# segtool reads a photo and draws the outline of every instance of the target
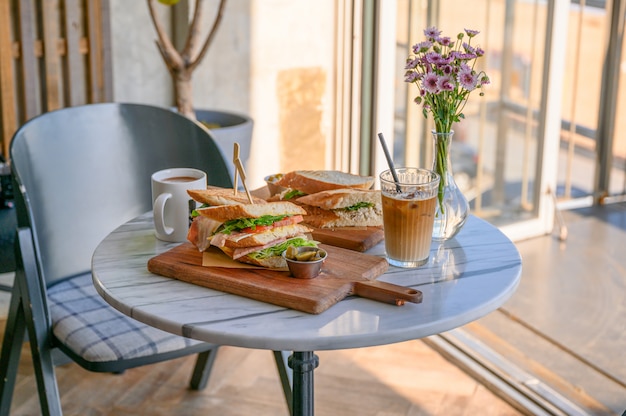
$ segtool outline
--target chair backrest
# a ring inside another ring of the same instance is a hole
[[[130,219],[151,209],[151,174],[159,170],[174,167],[190,167],[206,171],[208,184],[231,188],[232,183],[224,158],[209,131],[199,124],[167,109],[139,104],[106,103],[73,107],[46,113],[27,122],[14,135],[10,151],[12,170],[17,186],[15,194],[19,225],[32,227],[40,270],[47,285],[90,270],[92,254],[98,244],[109,232]]]

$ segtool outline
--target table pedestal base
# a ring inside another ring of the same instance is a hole
[[[293,403],[292,416],[314,416],[314,369],[318,367],[320,358],[311,351],[303,352],[296,352],[295,350],[288,360],[288,365],[293,371]]]

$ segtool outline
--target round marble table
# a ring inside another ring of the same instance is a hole
[[[277,351],[294,351],[289,361],[293,371],[293,414],[313,414],[313,370],[318,364],[314,350],[336,350],[387,344],[416,339],[447,331],[475,320],[498,308],[514,293],[521,276],[521,258],[514,244],[495,227],[471,215],[463,229],[456,237],[441,244],[433,243],[428,264],[416,269],[391,268],[377,279],[420,290],[424,300],[418,304],[407,303],[403,306],[395,306],[354,296],[346,298],[317,316],[202,287],[150,273],[147,269],[147,260],[174,247],[177,243],[168,243],[155,239],[151,212],[126,223],[107,236],[97,248],[92,259],[93,282],[98,292],[109,304],[123,313],[147,324],[172,333],[216,344]],[[366,252],[384,257],[384,243]]]

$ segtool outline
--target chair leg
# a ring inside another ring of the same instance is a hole
[[[284,394],[289,410],[289,414],[293,414],[293,396],[292,392],[293,378],[293,371],[288,365],[288,361],[289,353],[285,351],[273,351],[274,356],[282,386]]]
[[[50,338],[52,336],[46,312],[45,298],[45,288],[41,287],[37,268],[34,260],[35,256],[30,230],[26,228],[20,228],[17,233],[16,242],[19,246],[16,255],[17,268],[14,283],[14,295],[20,296],[21,309],[24,315],[24,320],[28,333],[34,369],[37,383],[42,414],[47,415],[61,416],[62,412],[52,356],[52,342]]]
[[[206,387],[217,353],[219,347],[216,346],[215,348],[198,354],[196,362],[190,383],[190,388],[194,390],[202,390]]]
[[[33,360],[33,364],[36,376],[41,409],[44,415],[49,415],[62,416],[62,411],[55,373],[54,364],[50,346],[40,342],[31,341],[36,338],[34,338],[29,330],[31,352]]]
[[[22,296],[23,286],[16,276],[7,322],[0,361],[0,416],[9,415],[20,358],[25,333],[27,328],[29,333],[32,358],[37,382],[42,414],[47,415],[62,415],[59,397],[50,348],[45,342],[41,342],[41,336],[37,336],[38,323],[33,322],[33,309],[38,310],[30,303],[31,308],[26,308],[24,304],[28,304]],[[43,315],[39,314],[39,322],[43,321]]]
[[[0,360],[0,416],[7,416],[9,415],[21,353],[21,349],[24,341],[25,329],[25,319],[20,297],[17,288],[12,295],[4,335]]]

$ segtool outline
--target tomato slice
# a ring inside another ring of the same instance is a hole
[[[287,217],[281,220],[274,223],[273,226],[278,227],[282,226],[293,225],[303,221],[303,216],[301,215],[292,215],[294,216]]]
[[[241,230],[241,232],[246,233],[258,233],[267,231],[273,228],[272,224],[268,226],[262,225],[257,225],[253,227],[248,227]]]

